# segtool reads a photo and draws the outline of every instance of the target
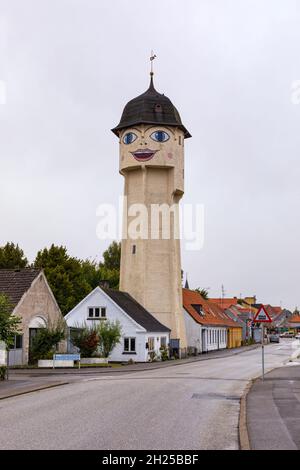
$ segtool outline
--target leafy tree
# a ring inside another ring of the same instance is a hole
[[[76,258],[69,256],[65,247],[52,245],[49,250],[46,248],[38,252],[34,264],[35,267],[44,269],[45,274],[62,312],[64,316],[91,291],[92,287],[85,278],[83,269],[82,268],[82,262]]]
[[[104,250],[103,256],[104,262],[99,264],[101,265],[100,266],[108,270],[113,271],[120,271],[121,253],[121,243],[119,242],[113,241],[109,246],[105,252]]]
[[[23,250],[16,245],[12,242],[0,247],[0,269],[15,269],[19,268],[20,269],[24,268],[28,266],[28,261],[24,254]]]
[[[32,342],[30,349],[30,363],[34,363],[41,359],[52,359],[53,355],[57,348],[59,342],[65,339],[66,335],[66,325],[64,320],[60,320],[52,324],[49,322],[44,328],[39,328],[37,333]]]
[[[209,296],[208,298],[209,293],[208,292],[209,288],[205,289],[207,288],[199,288],[201,287],[195,289],[195,291],[199,293],[203,298],[203,299],[208,300]]]
[[[79,349],[82,357],[86,357],[88,358],[93,356],[96,352],[98,348],[99,344],[99,336],[98,332],[97,327],[89,326],[85,323],[84,324],[76,326],[76,329],[72,330],[71,339],[72,344]]]
[[[16,316],[12,315],[12,311],[13,309],[8,297],[0,293],[0,339],[6,343],[7,348],[13,345],[14,341],[14,337],[19,333],[21,318]]]
[[[110,354],[116,345],[120,342],[121,336],[121,325],[118,320],[112,321],[108,320],[101,322],[97,329],[100,341],[99,348],[103,357],[108,358]]]

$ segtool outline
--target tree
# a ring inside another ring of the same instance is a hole
[[[209,297],[208,296],[209,293],[208,292],[209,288],[201,288],[199,287],[194,290],[199,293],[203,298],[203,299],[208,300]]]
[[[121,325],[118,320],[112,321],[108,320],[101,322],[97,329],[100,343],[99,348],[103,357],[108,358],[110,354],[116,345],[120,342],[121,336]]]
[[[49,250],[46,248],[38,252],[34,264],[35,267],[44,269],[45,274],[62,312],[64,316],[91,291],[92,287],[85,278],[83,269],[82,268],[82,262],[76,258],[69,256],[65,247],[52,245]]]
[[[104,262],[100,263],[100,267],[106,268],[107,270],[116,271],[120,271],[121,253],[121,243],[119,242],[113,241],[109,246],[105,252],[104,250],[103,256]]]
[[[20,269],[24,268],[28,266],[28,261],[24,254],[23,250],[13,243],[8,243],[0,248],[0,269]]]
[[[66,325],[64,320],[59,320],[53,324],[48,322],[46,326],[47,327],[39,328],[37,333],[33,339],[30,349],[30,363],[36,363],[40,359],[52,359],[53,355],[57,348],[59,342],[65,339],[66,335]]]
[[[0,294],[0,339],[6,343],[7,349],[13,345],[15,335],[19,334],[21,319],[22,318],[12,315],[12,311],[13,309],[8,297],[3,294]]]
[[[98,348],[99,344],[99,336],[98,332],[97,327],[91,326],[87,326],[85,322],[84,324],[80,325],[76,325],[76,329],[72,330],[71,337],[71,341],[73,345],[79,349],[82,357],[88,358],[93,356],[96,352]]]

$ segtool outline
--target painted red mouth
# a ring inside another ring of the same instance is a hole
[[[131,152],[134,158],[138,161],[143,162],[148,161],[153,158],[154,154],[158,151],[154,151],[149,149],[140,149],[134,152]]]

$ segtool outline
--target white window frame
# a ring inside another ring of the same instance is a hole
[[[87,311],[87,319],[90,320],[103,320],[107,319],[106,313],[107,309],[106,306],[88,306]],[[99,309],[99,316],[95,316],[95,310],[98,309]],[[90,316],[90,309],[93,309],[93,316]],[[104,316],[103,314],[104,311]]]
[[[124,337],[123,344],[123,354],[136,354],[136,345],[137,347],[136,341],[136,337]],[[125,341],[128,340],[128,351],[125,350]],[[132,340],[134,340],[134,351],[132,348]]]

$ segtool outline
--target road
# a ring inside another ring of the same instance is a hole
[[[237,355],[220,359],[214,359],[143,372],[104,375],[98,376],[83,376],[67,385],[0,401],[0,449],[95,449],[118,450],[141,449],[145,450],[160,449],[238,449],[238,422],[241,396],[249,380],[260,375],[261,349],[256,349]],[[282,343],[265,346],[265,366],[267,371],[285,364],[293,351],[291,341],[286,340]]]

